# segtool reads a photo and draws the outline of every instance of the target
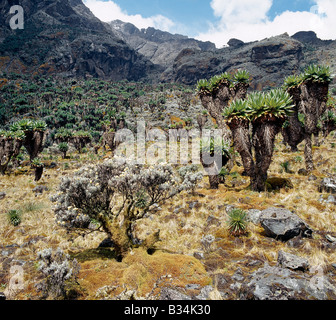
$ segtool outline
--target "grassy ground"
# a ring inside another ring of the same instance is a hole
[[[332,136],[320,147],[315,147],[314,154],[316,169],[313,173],[318,179],[309,181],[308,177],[297,174],[298,170],[305,167],[302,144],[298,153],[290,153],[278,140],[273,162],[269,171],[269,177],[289,178],[295,188],[273,192],[257,193],[247,190],[248,178],[241,176],[243,168],[235,166],[226,180],[226,185],[221,185],[218,191],[209,190],[207,177],[202,182],[195,194],[183,193],[165,204],[151,216],[137,223],[136,231],[139,238],[161,229],[157,252],[151,255],[141,249],[137,249],[131,252],[120,262],[110,258],[110,252],[94,250],[106,236],[100,232],[92,232],[84,237],[74,232],[68,232],[55,223],[52,203],[49,198],[56,190],[62,176],[70,174],[78,167],[96,159],[93,154],[85,154],[77,159],[52,159],[58,163],[58,168],[45,169],[43,177],[37,184],[33,180],[33,174],[29,172],[7,175],[0,178],[0,191],[6,192],[6,197],[0,201],[0,248],[1,252],[13,250],[13,254],[0,256],[0,291],[5,291],[10,280],[9,267],[17,262],[23,264],[25,289],[12,295],[12,299],[35,299],[39,297],[34,284],[41,278],[36,261],[38,251],[47,248],[61,248],[79,261],[81,266],[79,281],[81,288],[81,299],[101,299],[133,289],[136,298],[142,297],[148,299],[157,298],[161,287],[184,288],[187,284],[212,285],[216,288],[219,275],[232,276],[239,266],[244,273],[250,273],[261,266],[250,262],[257,261],[275,264],[279,250],[285,250],[308,259],[311,265],[328,268],[330,264],[336,262],[336,253],[323,246],[325,234],[336,235],[335,204],[323,204],[319,202],[318,184],[327,174],[335,172],[336,164],[336,156]],[[225,205],[232,205],[244,209],[265,209],[272,206],[282,207],[295,211],[297,215],[307,222],[314,231],[313,238],[297,244],[287,244],[265,237],[261,227],[250,223],[248,227],[248,236],[239,238],[232,237],[227,230],[227,215],[225,209]],[[20,210],[22,223],[15,227],[9,223],[7,215],[8,210]],[[201,240],[204,235],[214,235],[216,240],[208,247],[203,246]],[[38,185],[46,185],[49,191],[36,195],[32,190]],[[203,252],[204,259],[199,260],[194,257],[195,252]],[[216,289],[213,293],[213,298],[219,299]],[[232,294],[231,299],[237,298]]]

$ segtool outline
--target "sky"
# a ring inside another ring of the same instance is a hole
[[[236,38],[246,42],[260,40],[285,33],[292,35],[299,31],[315,31],[320,39],[336,39],[336,0],[83,0],[86,5],[101,20],[107,22],[117,19],[134,24],[139,28],[153,27],[165,31],[182,34],[194,38],[215,43],[218,48],[225,46],[231,38]]]

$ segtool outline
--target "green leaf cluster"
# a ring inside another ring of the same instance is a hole
[[[232,210],[228,213],[229,218],[228,218],[227,224],[228,222],[228,230],[230,234],[236,237],[240,236],[245,235],[247,234],[247,230],[248,222],[246,212],[240,209],[236,208]]]
[[[288,89],[296,87],[298,87],[304,82],[309,81],[328,84],[332,81],[331,71],[329,66],[317,65],[314,64],[307,66],[303,72],[299,75],[292,75],[285,78],[284,83],[284,89]]]
[[[198,81],[197,86],[197,92],[200,94],[210,94],[219,88],[220,85],[225,83],[232,87],[233,86],[239,83],[249,84],[250,80],[250,74],[248,71],[244,70],[239,70],[235,73],[234,74],[230,74],[227,72],[221,73],[223,74],[213,76],[210,80],[202,79]]]
[[[223,116],[229,121],[236,118],[241,118],[253,121],[263,117],[267,117],[284,118],[292,113],[293,105],[291,96],[286,92],[281,89],[274,89],[267,92],[253,92],[248,95],[246,100],[239,99],[232,101],[228,108],[224,109]]]

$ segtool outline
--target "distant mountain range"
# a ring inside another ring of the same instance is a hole
[[[175,35],[152,28],[138,30],[134,25],[117,20],[110,23],[104,23],[94,16],[81,0],[0,0],[0,71],[26,73],[40,75],[57,75],[63,77],[93,77],[116,80],[176,82],[193,85],[201,78],[208,78],[216,74],[241,68],[247,69],[253,76],[252,88],[259,89],[280,85],[286,76],[300,71],[309,63],[319,63],[328,64],[335,72],[336,41],[324,41],[317,38],[315,33],[310,31],[297,33],[291,37],[285,34],[255,42],[245,43],[237,39],[231,39],[226,47],[217,49],[213,43],[200,41],[181,35]],[[11,30],[9,23],[11,16],[8,11],[15,4],[22,5],[25,15],[25,26],[23,30]]]

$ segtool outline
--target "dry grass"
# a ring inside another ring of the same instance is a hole
[[[324,268],[336,261],[336,253],[322,247],[322,240],[326,234],[336,235],[335,204],[321,204],[318,200],[320,196],[317,189],[320,179],[336,167],[336,154],[329,141],[321,147],[315,149],[315,162],[317,166],[314,174],[318,179],[314,181],[308,181],[308,177],[298,175],[297,171],[304,166],[303,149],[300,145],[300,152],[294,154],[289,152],[278,142],[273,162],[269,171],[270,176],[289,178],[294,185],[294,189],[259,194],[246,189],[248,180],[232,189],[222,185],[218,191],[209,190],[207,177],[202,181],[201,186],[194,195],[183,193],[165,204],[153,215],[137,223],[136,231],[139,238],[143,238],[159,229],[161,241],[157,244],[158,251],[152,256],[139,249],[127,256],[121,264],[113,260],[98,258],[81,262],[80,283],[85,290],[84,298],[96,298],[96,291],[103,286],[116,286],[114,294],[119,294],[126,287],[136,289],[141,297],[149,294],[158,280],[170,274],[172,280],[165,280],[160,284],[182,287],[189,283],[209,284],[214,275],[221,273],[232,275],[239,265],[243,271],[251,272],[254,268],[247,265],[249,261],[258,260],[272,264],[276,263],[279,250],[284,250],[307,258],[312,266]],[[6,197],[0,201],[0,243],[2,247],[15,244],[21,246],[15,253],[16,259],[35,262],[37,252],[42,249],[59,247],[68,252],[79,252],[95,248],[105,237],[103,233],[95,232],[83,237],[75,233],[68,233],[55,223],[52,204],[49,198],[56,190],[62,175],[71,173],[77,164],[64,171],[64,163],[72,161],[57,159],[60,169],[47,169],[38,185],[46,185],[50,190],[36,197],[32,190],[36,185],[31,174],[25,174],[0,177],[0,190],[6,192]],[[316,231],[312,239],[305,239],[302,245],[292,247],[287,244],[265,237],[260,226],[249,224],[249,236],[237,239],[229,235],[226,225],[227,216],[224,206],[230,204],[245,209],[265,209],[271,206],[280,206],[294,211]],[[32,267],[26,271],[25,279],[27,283],[25,290],[15,298],[26,299],[37,295],[33,286],[38,276],[37,270]],[[15,228],[8,221],[6,212],[13,209],[20,210],[22,214],[22,223]],[[204,248],[201,242],[202,236],[212,234],[217,238],[209,248]],[[205,258],[202,263],[193,257],[194,252],[205,252]],[[77,161],[82,166],[87,160],[94,161],[93,156],[84,155]],[[293,173],[285,173],[281,164],[287,161]],[[0,278],[2,286],[6,285],[7,277]],[[218,291],[212,293],[214,299],[219,298]],[[234,171],[241,173],[242,167],[235,167]],[[197,205],[191,209],[189,204],[198,201]],[[232,177],[226,183],[231,186]],[[238,180],[247,180],[239,175]]]

